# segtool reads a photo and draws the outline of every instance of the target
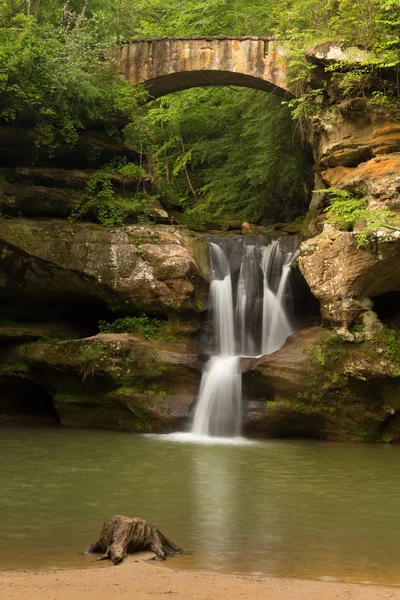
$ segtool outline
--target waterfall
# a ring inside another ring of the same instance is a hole
[[[210,250],[212,277],[210,288],[210,297],[212,309],[214,330],[218,354],[209,360],[203,373],[198,400],[193,420],[192,433],[196,435],[232,436],[239,435],[240,429],[241,378],[238,368],[238,358],[235,354],[234,312],[231,273],[228,261],[222,249],[216,243],[210,243]]]
[[[270,354],[281,348],[286,340],[294,331],[293,326],[290,322],[284,306],[284,296],[291,271],[291,266],[298,255],[298,251],[287,253],[283,265],[281,255],[277,260],[277,243],[273,242],[270,246],[263,248],[262,268],[263,270],[263,292],[262,337],[262,354]],[[281,264],[278,288],[275,295],[272,290],[273,278],[271,271],[272,265],[280,259]]]
[[[233,299],[231,275],[229,265],[226,256],[219,246],[210,242],[210,248],[212,275],[212,281],[210,287],[210,297],[213,314],[214,326],[214,330],[217,341],[219,355],[235,355],[234,313],[233,306]]]
[[[275,352],[295,330],[288,311],[286,297],[290,289],[291,266],[298,254],[297,248],[285,248],[282,238],[265,244],[265,240],[238,238],[234,240],[223,240],[209,243],[212,279],[210,286],[210,299],[215,345],[214,355],[208,360],[203,373],[191,430],[193,436],[238,437],[241,432],[241,376],[239,364],[239,356],[253,356]]]
[[[260,266],[256,251],[255,245],[249,245],[245,249],[240,268],[236,297],[236,312],[238,339],[238,354],[243,355],[252,356],[259,354],[257,342],[257,321],[259,320],[261,287],[260,289]]]
[[[241,393],[241,376],[238,366],[238,356],[214,356],[208,362],[201,380],[200,390],[191,432],[196,435],[224,437],[240,435],[241,417],[240,413]]]

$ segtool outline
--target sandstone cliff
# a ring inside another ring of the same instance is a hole
[[[76,148],[60,148],[51,160],[36,151],[28,131],[16,133],[0,127],[2,168],[0,184],[0,414],[9,413],[30,400],[33,405],[47,398],[61,424],[153,432],[183,429],[189,421],[198,392],[203,359],[200,332],[205,329],[209,273],[207,244],[184,227],[171,225],[162,205],[156,204],[145,215],[146,224],[138,224],[134,218],[124,226],[102,227],[98,222],[94,205],[80,222],[70,223],[67,218],[80,203],[93,172],[92,152],[107,161],[118,155],[137,163],[136,151],[119,140],[109,140],[94,132],[83,134]],[[282,349],[268,356],[242,360],[244,388],[244,432],[254,436],[308,436],[328,440],[400,441],[399,395],[400,351],[399,331],[400,267],[400,232],[395,228],[377,227],[360,249],[356,237],[366,223],[355,223],[353,230],[343,231],[337,222],[326,223],[329,196],[323,192],[314,192],[306,222],[280,226],[284,233],[306,232],[298,263],[311,290],[320,303],[323,326],[306,329],[289,339]],[[337,188],[366,199],[366,206],[374,212],[384,207],[400,213],[400,116],[396,110],[364,98],[342,99],[337,91],[341,73],[327,76],[322,102],[310,125],[309,140],[314,153],[315,189]],[[161,319],[162,324],[150,340],[137,331],[126,333],[99,333],[98,321],[144,314],[147,319]],[[331,60],[331,43],[312,49],[308,57],[318,68],[319,78]],[[129,197],[132,183],[114,173],[109,178],[116,193]],[[152,187],[151,175],[134,182],[144,194]],[[363,60],[357,49],[345,59]],[[244,233],[261,233],[246,223]],[[381,311],[382,297],[387,304]]]

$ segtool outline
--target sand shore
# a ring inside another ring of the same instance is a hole
[[[400,599],[400,588],[350,584],[281,578],[271,578],[247,577],[170,569],[129,557],[121,566],[101,569],[24,572],[26,571],[0,572],[0,600],[164,600],[168,598],[177,598],[181,600],[334,600],[340,599],[351,600],[387,600]]]

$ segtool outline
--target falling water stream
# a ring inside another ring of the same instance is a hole
[[[210,300],[215,342],[215,353],[205,365],[191,430],[192,435],[202,437],[214,436],[225,438],[230,437],[237,438],[241,432],[241,376],[239,362],[240,356],[257,356],[261,354],[269,354],[279,349],[295,330],[290,318],[289,310],[291,266],[298,254],[298,249],[284,243],[282,238],[268,242],[262,238],[247,243],[240,239],[227,244],[226,250],[215,242],[209,243],[212,274],[210,289]],[[237,247],[231,253],[233,243]]]

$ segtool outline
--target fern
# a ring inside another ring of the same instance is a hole
[[[127,179],[139,180],[145,176],[145,171],[141,166],[128,162],[126,158],[117,157],[92,174],[86,185],[81,202],[74,207],[69,218],[69,222],[74,222],[86,216],[90,211],[94,211],[99,222],[106,227],[120,225],[128,218],[138,218],[146,214],[149,204],[154,198],[140,193],[135,193],[133,198],[126,198],[116,195],[111,180],[111,174],[118,174]]]
[[[111,323],[109,323],[103,320],[99,321],[99,331],[102,333],[115,333],[134,332],[148,340],[153,340],[156,338],[158,331],[162,324],[162,321],[157,319],[151,318],[144,314],[138,317],[130,317],[120,318]]]
[[[364,247],[368,244],[369,238],[369,234],[381,228],[391,229],[396,231],[400,229],[400,216],[385,206],[378,209],[371,210],[368,206],[366,198],[361,197],[357,197],[347,190],[336,188],[328,188],[316,191],[331,194],[329,205],[325,210],[329,215],[325,221],[335,223],[341,230],[348,231],[352,231],[357,222],[363,224],[361,231],[356,236],[356,245],[358,249]]]

